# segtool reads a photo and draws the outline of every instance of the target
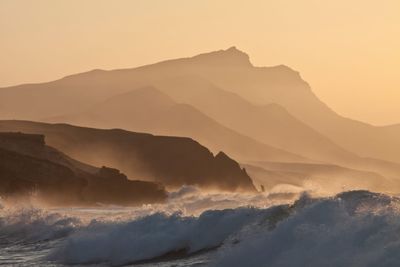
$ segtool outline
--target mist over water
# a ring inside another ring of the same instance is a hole
[[[32,206],[18,207],[5,204],[1,207],[0,224],[0,262],[5,265],[13,263],[19,266],[66,266],[70,265],[99,266],[318,266],[396,266],[400,250],[399,235],[400,223],[399,206],[400,200],[396,197],[364,191],[354,191],[341,193],[335,196],[317,197],[295,188],[282,186],[274,192],[267,192],[262,194],[202,193],[196,188],[188,186],[170,194],[167,203],[137,207],[100,206],[96,208],[73,208],[45,209]]]

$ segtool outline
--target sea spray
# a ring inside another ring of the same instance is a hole
[[[282,220],[273,231],[266,231],[258,232],[258,235],[250,235],[235,246],[226,247],[224,251],[220,251],[219,259],[211,266],[243,266],[296,267],[301,266],[318,267],[323,266],[332,267],[349,266],[360,267],[371,266],[390,267],[399,266],[400,258],[400,216],[398,212],[399,199],[363,191],[355,191],[340,194],[333,198],[310,200],[306,205],[293,205],[293,212],[286,220]]]
[[[153,266],[155,261],[164,261],[181,266],[185,265],[190,258],[204,255],[203,266],[266,266],[270,267],[319,266],[380,266],[387,267],[398,266],[400,251],[400,229],[399,198],[363,191],[344,192],[333,197],[314,198],[307,194],[302,194],[296,202],[269,206],[261,203],[270,203],[268,195],[237,197],[236,201],[246,206],[226,209],[225,204],[234,205],[234,195],[216,194],[199,195],[194,188],[187,188],[170,197],[169,203],[162,206],[151,206],[133,208],[121,207],[109,207],[57,210],[49,211],[37,209],[1,210],[0,229],[2,249],[0,257],[4,262],[26,263],[43,266],[79,264],[121,265],[142,262],[142,266]],[[204,203],[213,204],[215,209],[201,211]],[[247,207],[250,200],[254,200],[258,207]],[[36,254],[44,257],[31,258]],[[186,211],[177,212],[180,207]],[[173,259],[165,255],[174,255]]]

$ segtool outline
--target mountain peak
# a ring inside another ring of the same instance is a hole
[[[238,53],[236,52],[243,53],[245,52],[241,51],[239,49],[238,50],[236,46],[233,46],[225,50],[227,52],[233,52]],[[222,51],[224,51],[223,49]]]
[[[221,50],[200,54],[191,58],[197,62],[197,63],[201,63],[217,65],[241,67],[251,67],[252,65],[249,58],[249,55],[233,46],[225,50]]]

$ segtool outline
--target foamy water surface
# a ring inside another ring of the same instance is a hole
[[[400,222],[398,198],[364,191],[345,192],[331,197],[312,197],[294,188],[256,195],[202,193],[193,187],[185,187],[171,194],[168,203],[161,205],[148,205],[133,208],[113,207],[45,209],[30,206],[22,207],[2,206],[0,213],[0,265],[9,266],[262,266],[274,267],[309,266],[382,266],[400,266]]]

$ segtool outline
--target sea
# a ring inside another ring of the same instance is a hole
[[[211,192],[205,193],[192,186],[186,186],[170,194],[167,203],[134,207],[111,206],[99,204],[95,207],[45,208],[35,204],[13,205],[3,202],[0,207],[0,266],[130,266],[145,267],[149,266],[170,267],[174,266],[269,267],[400,267],[400,197],[361,190],[342,192],[326,196],[320,196],[288,186],[285,190],[255,194],[240,194]]]

